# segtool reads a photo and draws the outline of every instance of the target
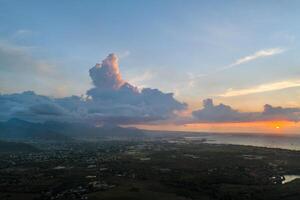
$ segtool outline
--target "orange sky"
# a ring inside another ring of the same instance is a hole
[[[300,133],[300,123],[298,123],[287,121],[271,121],[265,122],[250,122],[228,123],[199,123],[195,124],[177,125],[172,124],[158,125],[135,125],[135,127],[143,129],[156,130],[164,130],[181,131],[212,132],[232,132],[249,133],[253,132],[254,133],[270,133],[277,134]]]

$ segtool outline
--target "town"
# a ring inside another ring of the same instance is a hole
[[[37,148],[28,152],[2,152],[0,156],[0,198],[4,200],[22,199],[35,200],[44,199],[48,200],[73,199],[188,199],[298,199],[300,195],[300,180],[296,179],[285,183],[285,175],[300,174],[300,157],[298,151],[234,145],[207,144],[202,141],[193,141],[182,138],[161,138],[157,140],[153,139],[141,140],[107,140],[91,142],[80,141],[65,143],[53,142],[55,143],[31,143]]]

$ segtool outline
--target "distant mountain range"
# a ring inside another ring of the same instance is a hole
[[[0,152],[35,152],[39,151],[38,149],[29,144],[22,143],[16,142],[12,142],[0,141]]]
[[[54,122],[34,123],[14,118],[9,120],[5,122],[0,122],[0,139],[33,140],[31,139],[41,140],[66,141],[77,139],[91,138],[116,137],[125,137],[129,138],[140,137],[144,136],[143,131],[138,129],[132,128],[125,128],[117,126],[111,125],[107,125],[99,127],[94,126],[89,124],[81,123],[74,123]]]

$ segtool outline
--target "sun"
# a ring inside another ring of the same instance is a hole
[[[286,127],[287,123],[288,122],[282,121],[272,121],[268,123],[267,123],[270,130],[273,130],[280,131],[280,132]]]

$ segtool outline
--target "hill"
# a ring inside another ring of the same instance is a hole
[[[143,131],[133,128],[125,128],[113,125],[108,125],[97,127],[90,124],[84,123],[77,123],[55,122],[35,123],[29,122],[22,120],[16,119],[12,119],[5,122],[0,122],[0,139],[6,139],[29,140],[27,139],[62,141],[67,141],[75,139],[81,139],[110,138],[114,137],[123,138],[130,138],[143,137],[144,135]]]
[[[65,141],[70,139],[69,137],[55,130],[50,129],[45,126],[45,124],[41,123],[33,123],[18,119],[13,118],[5,122],[0,122],[0,138],[5,139],[29,140],[28,139],[44,140]]]
[[[35,152],[39,151],[38,149],[31,145],[23,143],[16,142],[12,142],[0,141],[0,152]]]

